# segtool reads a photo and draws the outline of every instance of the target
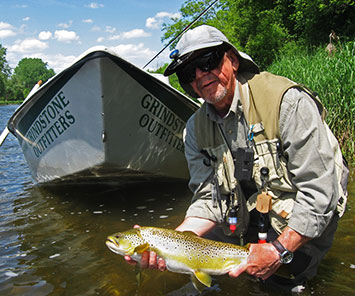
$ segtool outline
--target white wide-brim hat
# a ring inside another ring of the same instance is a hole
[[[225,44],[229,47],[234,50],[239,59],[239,67],[238,71],[241,72],[260,73],[259,68],[250,56],[236,49],[234,45],[230,43],[226,36],[219,30],[211,26],[205,25],[200,26],[190,30],[183,34],[171,56],[173,60],[165,70],[164,75],[168,76],[176,72],[178,68],[179,68],[186,64],[190,59],[195,57],[196,51]],[[190,96],[197,98],[198,96],[193,90],[190,84],[179,82],[184,89]]]

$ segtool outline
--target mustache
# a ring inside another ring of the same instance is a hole
[[[206,85],[215,81],[219,82],[219,80],[217,76],[211,73],[208,73],[201,78],[196,81],[196,86],[200,89],[201,89]]]

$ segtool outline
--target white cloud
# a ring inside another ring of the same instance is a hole
[[[0,30],[7,29],[13,29],[13,26],[10,24],[4,22],[0,22]]]
[[[74,41],[79,39],[79,36],[75,33],[77,32],[72,31],[62,30],[56,30],[54,34],[54,38],[61,42],[65,42],[70,43],[68,42]]]
[[[150,17],[146,19],[146,27],[149,28],[153,28],[157,27],[157,22],[155,18],[154,17]]]
[[[29,21],[30,19],[30,17],[26,17],[21,20],[25,21]]]
[[[73,63],[77,56],[71,55],[66,56],[62,54],[46,54],[40,51],[34,49],[32,53],[20,52],[15,52],[11,50],[12,48],[8,48],[7,57],[8,62],[11,68],[15,68],[18,64],[21,59],[26,58],[39,58],[43,61],[47,63],[49,68],[52,68],[56,74],[68,67]]]
[[[3,22],[0,22],[0,38],[5,38],[9,37],[17,35],[16,34],[14,30],[14,28],[11,24]]]
[[[0,30],[0,38],[5,38],[13,36],[17,35],[16,34],[14,31],[10,30]]]
[[[101,8],[105,6],[103,4],[95,3],[97,2],[93,2],[91,3],[85,7],[88,7],[94,9]]]
[[[96,41],[96,42],[101,43],[103,42],[105,38],[103,37],[98,37]]]
[[[60,27],[64,29],[66,29],[70,28],[73,22],[71,19],[68,23],[62,23],[58,24],[58,27]]]
[[[138,38],[147,37],[151,36],[151,34],[144,31],[145,30],[139,29],[133,29],[133,30],[126,32],[124,32],[118,35],[111,36],[109,39],[109,40],[126,39]]]
[[[132,63],[141,66],[145,64],[149,58],[147,57],[151,57],[155,55],[155,51],[149,49],[144,46],[144,43],[140,43],[138,44],[121,44],[115,47],[111,47],[112,50],[120,56],[125,59],[126,59]]]
[[[54,55],[48,55],[44,57],[43,56],[40,58],[46,62],[47,62],[49,67],[54,69],[55,73],[58,73],[68,67],[73,63],[76,58],[76,57],[72,55],[66,56],[62,54],[58,54]]]
[[[158,29],[161,25],[163,23],[163,19],[166,18],[180,18],[182,14],[178,13],[160,12],[159,12],[153,17],[151,17],[147,18],[146,22],[146,26],[147,28]]]
[[[18,34],[25,34],[26,30],[28,26],[27,24],[21,24],[21,25],[18,29]]]
[[[30,53],[36,51],[42,51],[48,48],[48,44],[39,40],[35,39],[27,39],[23,40],[17,40],[14,45],[9,46],[7,47],[9,52],[12,51],[12,52],[23,53]]]
[[[48,68],[52,68],[55,72],[56,74],[68,67],[73,63],[76,58],[76,57],[72,55],[66,56],[62,54],[51,54],[47,55],[42,53],[31,53],[33,54],[28,54],[23,56],[22,58],[40,58],[40,59],[48,64]],[[21,58],[17,59],[21,61]]]
[[[93,23],[93,20],[91,19],[85,19],[83,20],[82,21],[82,22],[87,23]]]
[[[52,37],[52,33],[49,31],[43,31],[38,34],[38,38],[41,40],[48,40]]]
[[[116,54],[130,62],[138,67],[143,67],[148,62],[156,55],[157,51],[145,46],[143,42],[138,44],[120,44],[114,47],[110,47]],[[156,70],[157,68],[162,66],[165,63],[170,60],[169,57],[169,52],[165,51],[160,54],[156,59],[152,61],[146,69]]]
[[[127,39],[136,38],[147,37],[151,36],[151,34],[144,31],[145,30],[139,29],[135,29],[130,31],[122,33],[121,36],[122,39]]]
[[[91,31],[101,31],[101,28],[98,26],[93,26],[91,29]]]
[[[106,26],[105,31],[110,33],[114,33],[116,30],[116,28],[110,26]]]

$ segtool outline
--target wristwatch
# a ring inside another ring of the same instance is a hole
[[[272,242],[273,245],[279,253],[280,257],[280,261],[282,264],[286,264],[290,263],[293,259],[293,252],[287,250],[277,239]]]

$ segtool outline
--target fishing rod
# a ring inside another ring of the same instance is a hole
[[[156,58],[169,46],[177,39],[183,34],[193,25],[211,8],[214,4],[218,2],[218,0],[216,0],[212,3],[199,14],[193,21],[189,24],[174,38],[162,49],[147,63],[143,66],[143,69],[148,65]]]

